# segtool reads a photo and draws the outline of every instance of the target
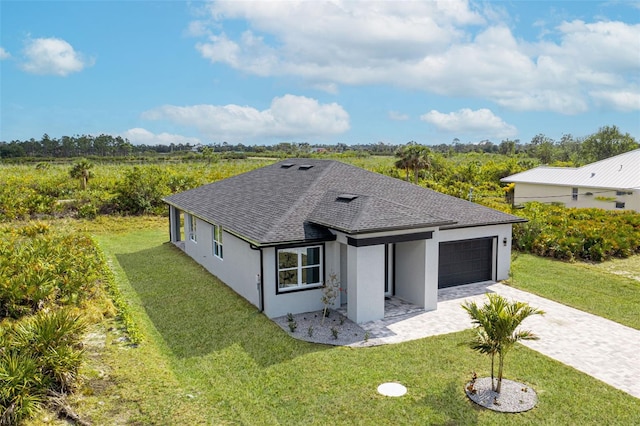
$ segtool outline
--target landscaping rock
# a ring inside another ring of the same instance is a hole
[[[515,413],[527,411],[535,407],[537,403],[537,393],[530,387],[521,383],[505,379],[502,380],[501,392],[497,393],[492,390],[491,381],[491,377],[481,378],[476,380],[473,386],[474,392],[469,388],[470,382],[465,385],[465,392],[470,399],[477,404],[485,408],[495,411],[509,413]]]

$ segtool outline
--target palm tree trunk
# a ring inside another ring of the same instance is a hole
[[[495,391],[500,394],[501,389],[503,370],[503,357],[500,353],[499,358],[499,364],[498,377],[497,386]]]
[[[491,358],[491,387],[493,391],[495,391],[494,378],[494,367],[495,353],[492,353]]]

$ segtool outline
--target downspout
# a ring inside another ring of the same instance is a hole
[[[263,279],[264,275],[263,266],[263,252],[261,248],[260,251],[260,273],[259,282],[260,304],[259,311],[262,312],[264,311],[264,284]]]
[[[253,244],[250,244],[250,248],[254,250],[259,250],[260,258],[260,271],[256,278],[256,282],[257,290],[259,294],[259,312],[264,312],[264,283],[263,279],[264,275],[263,258],[263,252],[262,248],[254,246]]]

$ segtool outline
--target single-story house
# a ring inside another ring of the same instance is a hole
[[[599,208],[613,210],[634,210],[640,213],[640,148],[612,157],[577,168],[541,166],[503,178],[502,182],[515,183],[513,203],[518,204],[530,201],[536,201],[544,203],[561,203],[568,207],[587,208]]]
[[[428,310],[437,309],[438,288],[506,279],[510,268],[512,224],[524,220],[514,216],[396,179],[336,161],[308,159],[290,159],[164,198],[170,213],[170,241],[183,247],[186,253],[271,318],[291,313],[303,313],[322,309],[322,287],[333,275],[340,286],[340,296],[335,299],[334,309],[346,304],[348,318],[358,323],[384,318],[386,296],[395,296]]]

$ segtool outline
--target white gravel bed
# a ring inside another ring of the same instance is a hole
[[[295,331],[292,332],[289,326],[289,321],[287,316],[273,318],[273,321],[294,338],[310,342],[324,344],[339,346],[372,346],[378,344],[374,338],[365,330],[355,323],[336,311],[330,309],[329,314],[322,324],[322,311],[311,312],[292,315],[296,325]],[[337,330],[337,339],[334,335],[332,329]]]
[[[491,389],[491,377],[476,379],[473,388],[475,392],[470,391],[469,384],[465,385],[465,391],[467,395],[472,401],[481,406],[494,411],[509,413],[515,413],[527,411],[535,407],[537,400],[537,393],[530,387],[521,383],[505,379],[502,380],[501,392],[498,394]]]

